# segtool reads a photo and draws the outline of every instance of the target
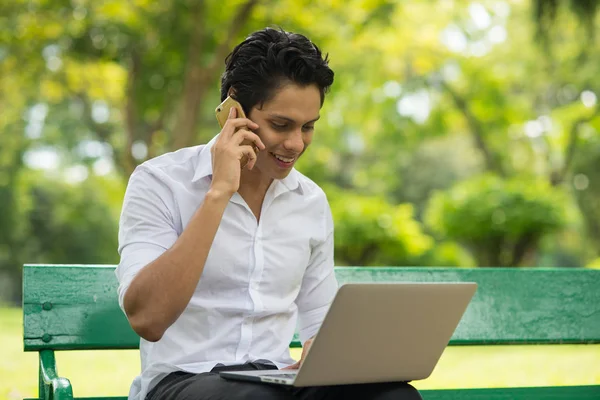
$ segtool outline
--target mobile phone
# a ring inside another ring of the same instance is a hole
[[[237,113],[235,118],[246,118],[243,108],[239,102],[228,96],[215,110],[216,117],[219,124],[222,129],[226,122],[229,116],[230,109],[235,106]],[[249,145],[253,147],[255,153],[258,153],[258,149],[253,142],[247,140],[243,140],[241,145]],[[244,155],[240,162],[242,168],[245,167],[248,162],[248,157]]]
[[[237,111],[237,118],[247,118],[240,103],[232,98],[233,97],[228,96],[215,110],[216,117],[221,128],[224,126],[228,118],[231,107],[235,107]]]

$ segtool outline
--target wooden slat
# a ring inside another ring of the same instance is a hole
[[[342,268],[335,272],[339,282],[399,282],[403,281],[418,282],[478,282],[478,289],[452,339],[450,344],[502,344],[521,343],[525,344],[576,343],[600,343],[600,270],[567,268],[557,269],[475,268],[471,269],[455,268]]]
[[[488,269],[371,267],[365,268],[347,268],[338,267],[335,272],[340,284],[348,282],[402,282],[474,281],[480,286],[464,317],[452,338],[451,344],[564,343],[600,343],[600,270],[582,269],[514,269],[492,268]],[[131,329],[117,303],[115,266],[77,266],[25,265],[23,272],[24,293],[23,297],[25,350],[56,349],[94,349],[98,348],[133,349],[139,346],[139,338]]]
[[[575,400],[596,400],[600,399],[600,386],[566,386],[562,387],[543,387],[521,388],[501,388],[479,389],[462,389],[440,390],[427,390],[419,391],[424,400]]]
[[[75,397],[74,400],[126,400],[129,398],[126,396],[122,396],[124,397],[79,397]]]
[[[23,272],[23,282],[24,342],[26,351],[49,348],[56,349],[135,349],[139,347],[139,338],[131,328],[118,305],[117,290],[118,285],[113,266],[25,266]]]
[[[477,389],[426,390],[419,391],[424,400],[571,400],[575,399],[580,400],[596,400],[600,399],[600,386],[568,386],[564,387],[543,387],[521,388],[501,388]],[[75,400],[127,400],[126,396],[120,397],[76,397]]]

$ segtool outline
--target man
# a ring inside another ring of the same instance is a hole
[[[362,398],[420,398],[412,387],[400,384],[347,386],[299,389],[223,380],[217,374],[224,369],[299,368],[290,357],[288,348],[297,322],[304,349],[308,348],[337,290],[333,266],[333,222],[325,194],[318,186],[292,167],[310,144],[325,94],[333,82],[333,72],[317,47],[304,36],[267,28],[252,34],[228,56],[221,86],[221,99],[230,95],[241,103],[248,118],[239,118],[233,109],[221,132],[209,144],[179,150],[153,159],[139,166],[131,176],[124,200],[119,233],[119,302],[134,330],[141,336],[140,346],[142,373],[131,386],[130,399],[254,399],[345,398],[347,393],[363,393]],[[241,160],[248,158],[248,164],[241,169]]]

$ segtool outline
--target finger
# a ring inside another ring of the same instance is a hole
[[[251,131],[244,129],[240,129],[233,135],[234,139],[234,143],[239,145],[244,144],[244,141],[247,141],[248,144],[258,147],[259,150],[264,150],[266,147],[261,140],[257,134]]]
[[[249,169],[251,170],[253,168],[257,158],[257,156],[255,152],[253,147],[248,145],[244,145],[246,146],[240,146],[239,148],[241,151],[239,155],[239,160],[241,161],[244,155],[248,157],[248,161],[245,166]]]
[[[229,137],[238,130],[242,128],[246,128],[247,127],[254,130],[258,129],[259,125],[247,118],[233,118],[227,120],[221,132],[226,132]]]
[[[300,367],[300,361],[299,361],[294,364],[290,366],[282,368],[282,370],[284,370],[299,369]]]

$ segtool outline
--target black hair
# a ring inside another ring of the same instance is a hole
[[[232,97],[240,103],[247,115],[252,108],[258,104],[260,107],[274,96],[276,90],[287,83],[293,83],[303,86],[314,84],[318,86],[320,93],[322,106],[325,94],[333,83],[334,73],[328,65],[328,56],[323,57],[319,48],[303,35],[270,28],[266,28],[251,34],[228,55],[225,60],[226,67],[221,80],[221,101],[225,100],[229,93],[230,88],[234,88]]]

